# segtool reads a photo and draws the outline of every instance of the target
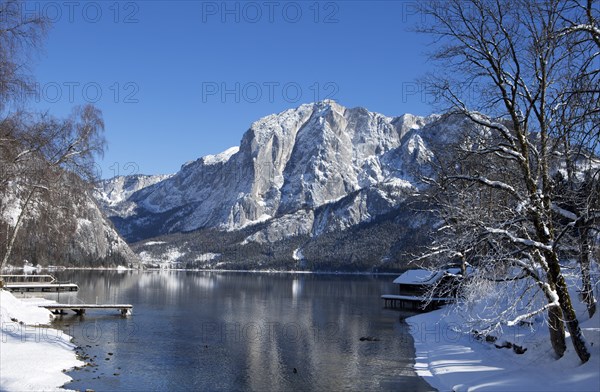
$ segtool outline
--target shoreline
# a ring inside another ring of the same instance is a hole
[[[25,300],[16,297],[7,291],[0,289],[0,320],[2,324],[2,331],[0,357],[0,389],[4,391],[66,391],[62,387],[73,379],[64,372],[79,366],[83,366],[84,362],[77,358],[75,350],[76,346],[71,342],[72,338],[61,330],[50,327],[53,316],[50,311],[38,307],[37,305],[48,300],[36,298]]]
[[[600,318],[599,311],[590,319],[583,319],[581,325],[592,355],[587,363],[582,365],[574,352],[567,334],[567,351],[561,359],[554,359],[548,338],[547,325],[538,324],[535,332],[527,331],[527,327],[519,330],[506,328],[503,334],[499,335],[498,342],[517,342],[528,350],[520,355],[481,339],[477,339],[471,334],[458,330],[464,324],[459,315],[452,311],[451,306],[426,313],[418,314],[405,320],[409,325],[415,348],[415,372],[434,388],[440,391],[494,391],[503,392],[508,390],[519,391],[558,391],[575,390],[579,392],[600,390]]]
[[[57,272],[64,271],[116,271],[120,272],[139,271],[149,271],[153,272],[158,271],[195,272],[224,272],[247,273],[283,274],[296,274],[335,275],[382,276],[397,276],[404,271],[394,272],[381,272],[359,271],[354,272],[348,271],[319,271],[297,270],[251,270],[229,269],[196,269],[174,268],[148,268],[104,267],[66,267],[58,269],[44,267],[39,271]],[[12,268],[4,267],[4,271],[18,271],[23,268]]]

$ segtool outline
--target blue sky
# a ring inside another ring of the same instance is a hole
[[[61,116],[67,114],[72,106],[92,102],[104,112],[108,150],[100,164],[102,178],[109,178],[116,174],[163,174],[176,172],[183,163],[237,145],[252,122],[266,115],[325,98],[331,98],[348,107],[362,106],[387,115],[410,113],[424,115],[432,112],[416,80],[429,69],[426,60],[427,38],[409,31],[419,19],[413,1],[278,1],[234,2],[206,1],[40,2],[28,1],[25,10],[44,14],[55,22],[46,40],[44,53],[37,58],[33,68],[38,84],[38,94],[30,100],[36,108]]]

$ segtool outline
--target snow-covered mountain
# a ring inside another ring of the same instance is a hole
[[[455,121],[442,121],[440,116],[420,117],[407,114],[397,117],[390,117],[361,108],[346,108],[331,100],[308,104],[265,117],[253,123],[242,139],[240,145],[217,155],[206,156],[182,166],[179,172],[166,178],[152,177],[120,177],[104,183],[97,193],[98,198],[122,235],[131,242],[162,235],[204,229],[231,232],[250,227],[258,228],[239,243],[273,243],[297,236],[315,237],[330,232],[340,232],[396,210],[417,187],[416,173],[428,170],[428,163],[434,155],[431,146],[443,142],[450,130],[461,126]]]
[[[110,216],[128,216],[134,213],[136,205],[128,200],[132,194],[142,189],[171,177],[168,175],[130,175],[128,176],[118,176],[108,180],[101,181],[95,191],[94,196],[102,208]]]

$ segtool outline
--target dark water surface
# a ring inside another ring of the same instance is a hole
[[[105,391],[174,391],[253,390],[257,391],[338,390],[362,390],[428,391],[432,388],[416,375],[412,369],[414,350],[408,327],[401,319],[405,314],[384,308],[379,296],[393,291],[392,276],[330,275],[227,272],[151,271],[64,271],[56,274],[58,279],[79,283],[80,291],[75,294],[60,294],[59,303],[130,303],[134,305],[133,315],[121,318],[116,311],[90,311],[84,316],[66,315],[54,324],[71,335],[94,365],[70,372],[75,381],[65,386],[71,389]],[[361,336],[379,339],[375,341],[360,341]]]

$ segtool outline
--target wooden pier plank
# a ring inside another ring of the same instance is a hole
[[[30,284],[5,284],[4,288],[11,291],[16,292],[69,292],[78,291],[79,289],[78,285],[73,283],[55,284],[57,283],[42,284],[32,283]]]
[[[132,309],[134,305],[128,304],[46,304],[38,306],[50,309],[69,309],[73,308],[92,309],[110,309],[125,308]]]
[[[120,311],[122,315],[131,314],[132,308],[133,310],[133,305],[129,304],[45,304],[43,305],[39,305],[39,307],[47,309],[51,311],[57,311],[70,310],[74,311],[77,315],[83,315],[87,309],[112,309]]]

